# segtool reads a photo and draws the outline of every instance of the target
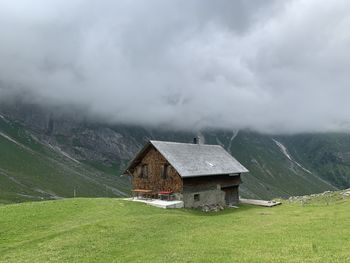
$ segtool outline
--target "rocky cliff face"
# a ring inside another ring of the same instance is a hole
[[[52,145],[57,145],[76,159],[100,162],[107,164],[117,163],[122,164],[129,160],[133,155],[142,146],[133,138],[124,134],[128,131],[123,127],[119,127],[119,131],[111,126],[86,121],[81,115],[69,112],[65,112],[60,109],[46,108],[32,105],[17,103],[19,104],[3,105],[0,108],[0,112],[12,120],[16,120],[35,133],[39,139]]]
[[[9,105],[0,105],[0,112],[9,118],[21,123],[31,131],[41,141],[60,148],[75,159],[96,166],[111,167],[120,171],[125,167],[127,163],[149,139],[166,140],[184,142],[191,142],[194,136],[200,136],[202,143],[220,144],[232,154],[249,169],[250,173],[243,176],[243,184],[241,188],[241,194],[248,197],[261,198],[268,198],[279,196],[301,195],[350,187],[350,164],[347,152],[350,152],[350,135],[340,135],[335,136],[315,134],[308,136],[278,136],[264,135],[247,131],[234,131],[211,130],[196,132],[173,131],[123,125],[114,125],[94,122],[83,117],[83,114],[60,109],[38,107],[33,105],[15,104]],[[347,147],[334,147],[341,137],[343,143],[347,143]],[[329,158],[335,156],[340,158]]]

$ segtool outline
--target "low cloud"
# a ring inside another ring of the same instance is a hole
[[[19,94],[25,94],[35,103],[46,105],[70,105],[84,108],[89,116],[111,122],[147,125],[157,125],[187,129],[206,127],[249,129],[273,133],[288,133],[326,131],[350,131],[350,78],[348,73],[350,61],[350,3],[346,1],[295,0],[285,1],[229,1],[177,0],[173,1],[151,0],[132,1],[62,0],[43,1],[37,0],[20,1],[0,0],[0,100]]]

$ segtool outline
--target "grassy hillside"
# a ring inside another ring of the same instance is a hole
[[[280,138],[299,162],[304,163],[308,168],[316,173],[325,180],[340,188],[346,188],[350,186],[350,138],[349,134],[331,133],[326,134],[305,134],[293,136],[285,136]]]
[[[10,117],[0,117],[0,202],[13,202],[54,198],[58,196],[71,197],[76,188],[78,196],[111,196],[118,195],[118,191],[129,192],[131,187],[126,178],[119,178],[120,172],[149,139],[185,142],[191,142],[196,133],[143,128],[138,126],[114,125],[74,121],[68,117],[46,120],[44,114],[22,114],[21,123]],[[326,190],[335,190],[350,187],[350,136],[346,134],[318,134],[283,136],[264,135],[248,131],[234,131],[208,130],[201,133],[202,141],[209,144],[220,144],[250,170],[249,174],[242,175],[243,183],[240,188],[240,194],[244,197],[268,199],[276,197],[284,197],[322,192]]]
[[[38,142],[35,138],[35,136],[16,122],[12,122],[0,117],[0,203],[18,202],[31,200],[54,199],[62,197],[69,197],[73,196],[75,188],[76,196],[90,197],[97,196],[120,196],[123,192],[127,193],[129,187],[125,179],[121,179],[117,174],[117,169],[114,174],[110,171],[95,168],[89,165],[84,164],[73,159],[58,148]]]
[[[71,199],[41,202],[33,202],[0,206],[0,262],[350,262],[350,228],[350,201],[338,195],[326,200],[322,199],[304,204],[287,202],[278,207],[270,208],[243,206],[238,209],[228,209],[222,212],[206,214],[198,211],[182,209],[178,210],[165,210],[118,199]]]
[[[338,189],[330,182],[325,180],[316,173],[309,172],[304,168],[288,158],[281,150],[276,143],[273,136],[260,134],[246,131],[236,133],[234,139],[232,133],[217,132],[210,134],[206,134],[206,142],[214,144],[220,144],[230,152],[243,164],[249,169],[250,173],[243,175],[243,183],[241,189],[241,194],[255,198],[273,198],[278,196],[283,197],[316,193],[322,192],[326,190],[333,190]]]

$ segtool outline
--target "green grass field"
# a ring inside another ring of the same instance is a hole
[[[242,206],[238,209],[227,209],[223,212],[206,214],[198,211],[184,209],[174,210],[165,210],[123,200],[103,198],[93,199],[69,199],[53,201],[35,202],[0,206],[0,262],[350,262],[350,201],[337,196],[327,200],[320,198],[308,204],[288,203],[272,208]]]

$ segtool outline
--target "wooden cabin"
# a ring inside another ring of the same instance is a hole
[[[184,207],[198,207],[202,205],[206,205],[219,204],[224,206],[237,204],[239,200],[239,185],[241,182],[241,174],[249,171],[233,157],[222,147],[218,145],[208,145],[195,143],[182,143],[158,141],[149,141],[130,163],[124,173],[132,176],[132,186],[134,190],[146,192],[155,195],[166,192],[173,193],[173,198],[184,201]]]

